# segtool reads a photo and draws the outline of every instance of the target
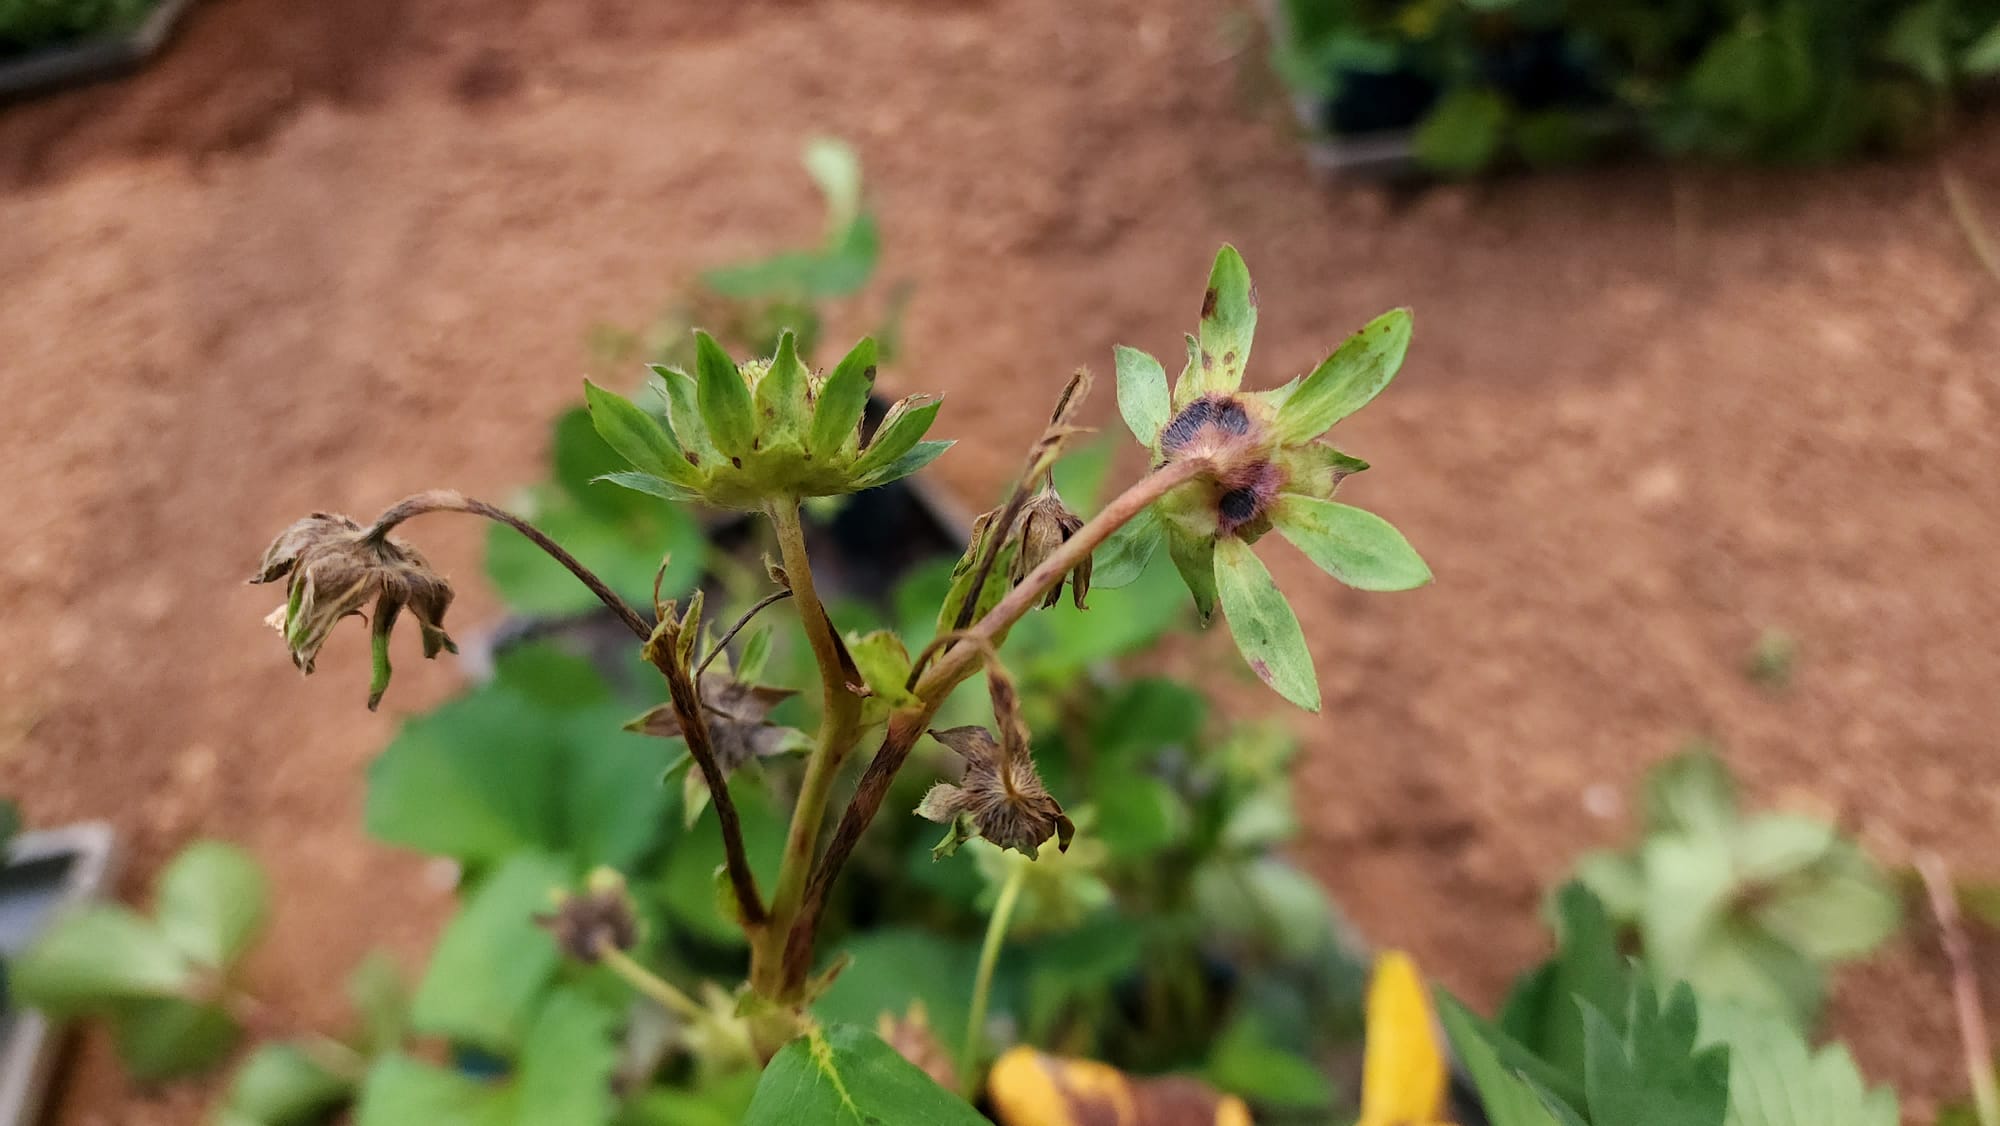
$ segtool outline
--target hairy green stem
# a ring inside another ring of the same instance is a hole
[[[967,639],[952,646],[930,666],[915,688],[920,704],[891,714],[881,745],[861,777],[812,875],[802,904],[784,941],[784,975],[790,987],[802,983],[812,964],[815,932],[833,883],[879,811],[894,778],[949,692],[975,672],[982,649],[1039,603],[1049,589],[1121,527],[1173,489],[1191,481],[1213,468],[1205,459],[1192,459],[1157,468],[1117,497],[1036,567],[969,631]]]
[[[978,961],[964,1041],[961,1047],[958,1070],[968,1100],[976,1094],[978,1086],[974,1073],[991,994],[993,979],[999,956],[1027,876],[1027,863],[1015,863],[999,894],[989,919]]]
[[[776,533],[783,567],[822,681],[823,710],[815,747],[809,759],[792,817],[771,910],[773,924],[753,949],[752,986],[769,997],[787,991],[783,957],[788,929],[800,910],[817,853],[817,845],[828,801],[839,768],[858,735],[861,699],[848,683],[843,646],[817,595],[796,499],[788,498],[767,507]]]
[[[597,952],[600,961],[634,990],[690,1023],[701,1023],[708,1019],[709,1013],[682,990],[651,972],[622,950],[607,943],[600,943]]]

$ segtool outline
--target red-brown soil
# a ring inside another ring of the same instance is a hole
[[[1233,6],[1189,0],[796,3],[212,0],[164,60],[134,79],[0,110],[1,619],[0,781],[38,823],[107,816],[131,841],[130,893],[188,837],[219,834],[255,848],[280,881],[276,931],[251,976],[284,1021],[332,1024],[346,967],[379,943],[416,965],[448,898],[415,859],[372,845],[359,830],[362,771],[397,719],[451,692],[457,670],[405,658],[384,715],[361,710],[365,649],[356,630],[301,684],[261,622],[272,595],[237,585],[273,531],[314,506],[369,513],[416,486],[449,485],[498,498],[538,473],[547,418],[575,396],[589,325],[638,322],[692,270],[813,234],[818,205],[795,163],[801,140],[828,131],[859,145],[886,230],[887,272],[918,284],[895,386],[949,391],[942,431],[986,440],[941,462],[944,483],[981,502],[1003,481],[1062,374],[1125,341],[1172,355],[1216,244],[1241,246],[1265,297],[1255,372],[1289,377],[1367,316],[1400,302],[1418,310],[1418,340],[1395,391],[1343,428],[1343,444],[1376,464],[1352,496],[1397,521],[1435,566],[1435,587],[1393,598],[1339,591],[1284,549],[1267,553],[1303,607],[1328,693],[1298,784],[1312,828],[1303,856],[1375,941],[1409,947],[1446,983],[1488,1003],[1543,944],[1535,902],[1577,852],[1626,833],[1614,797],[1691,732],[1716,736],[1757,797],[1836,811],[1889,854],[1935,846],[1960,872],[2000,876],[1999,649],[2000,281],[1981,272],[1945,205],[1931,157],[1813,172],[1623,166],[1399,197],[1310,175]],[[1834,1019],[1872,1074],[1904,1086],[1913,1122],[1961,1087],[1942,962],[1924,925],[1843,979]],[[68,1126],[195,1123],[205,1092],[135,1093],[94,1038],[70,1074]],[[1944,154],[2000,227],[2000,120],[1971,122]],[[493,611],[477,577],[479,530],[441,520],[422,530],[426,551],[462,578],[461,622]],[[1745,681],[1743,655],[1766,626],[1802,639],[1797,683],[1775,695]],[[1988,1000],[2000,1007],[2000,960],[1987,942]]]

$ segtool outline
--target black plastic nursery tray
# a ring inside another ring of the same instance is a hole
[[[0,101],[65,86],[111,77],[129,71],[159,51],[194,0],[159,0],[141,21],[131,29],[11,56],[0,56]]]

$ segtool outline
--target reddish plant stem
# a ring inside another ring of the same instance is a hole
[[[746,926],[761,927],[768,917],[748,862],[739,816],[712,747],[709,731],[694,679],[674,661],[670,646],[654,645],[655,627],[582,563],[535,526],[505,510],[452,490],[432,490],[407,497],[383,512],[369,529],[369,537],[379,540],[404,521],[432,512],[460,512],[480,516],[512,528],[570,571],[645,644],[644,655],[664,675],[690,753],[708,785],[725,846],[727,870]]]
[[[1045,596],[1048,588],[1084,560],[1113,533],[1169,491],[1211,470],[1205,459],[1174,462],[1151,473],[1120,494],[1023,579],[957,643],[931,664],[914,689],[922,703],[891,715],[880,747],[864,772],[808,882],[804,899],[787,935],[784,962],[785,979],[794,988],[811,972],[816,930],[832,886],[879,810],[895,777],[945,697],[976,669],[979,655]]]
[[[1953,997],[1976,1114],[1982,1126],[2000,1126],[2000,1091],[1996,1084],[1993,1049],[1980,998],[1971,945],[1961,919],[1957,897],[1944,862],[1936,853],[1926,851],[1915,857],[1914,865],[1923,881],[1940,933],[1940,940],[1951,971]]]

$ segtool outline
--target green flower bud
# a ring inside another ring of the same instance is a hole
[[[953,443],[923,440],[940,405],[929,396],[914,396],[894,405],[867,444],[862,441],[863,416],[876,373],[874,340],[864,337],[828,375],[813,373],[801,362],[793,333],[785,332],[773,357],[737,363],[707,334],[697,332],[695,374],[655,365],[656,386],[666,406],[666,424],[628,400],[586,382],[586,399],[599,434],[635,468],[606,477],[614,483],[666,498],[754,511],[773,498],[833,496],[888,483],[918,471]]]

